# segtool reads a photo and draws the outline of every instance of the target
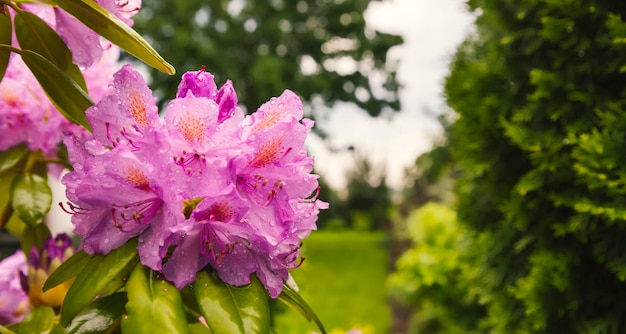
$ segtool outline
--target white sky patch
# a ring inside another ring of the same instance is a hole
[[[435,116],[447,109],[442,97],[444,79],[448,72],[449,64],[458,46],[471,30],[474,17],[466,11],[464,0],[394,0],[371,3],[365,15],[368,26],[382,32],[400,34],[404,37],[404,44],[389,51],[388,58],[399,60],[398,77],[403,87],[400,93],[402,111],[385,117],[373,118],[353,105],[342,103],[336,104],[328,114],[328,119],[321,120],[316,124],[329,133],[331,146],[337,149],[355,146],[355,153],[368,155],[374,164],[384,165],[388,174],[388,184],[396,189],[402,187],[404,170],[412,165],[417,157],[428,150],[442,132]],[[324,147],[319,137],[307,140],[310,153],[316,157],[316,168],[331,186],[344,187],[346,170],[353,166],[353,158],[349,152],[335,153]],[[353,71],[351,64],[325,64],[329,66],[345,67],[342,71]]]

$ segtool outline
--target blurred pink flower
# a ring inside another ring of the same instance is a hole
[[[26,257],[22,251],[18,250],[12,255],[4,259],[0,263],[0,325],[7,325],[21,321],[24,316],[30,309],[28,295],[22,287],[21,276],[24,277],[27,273]]]
[[[98,62],[103,55],[103,51],[109,47],[110,43],[103,40],[100,36],[77,19],[60,8],[47,5],[33,4],[23,4],[24,9],[35,14],[41,18],[57,32],[72,53],[74,63],[83,68],[87,68]],[[94,0],[99,4],[129,26],[133,25],[132,17],[138,12],[141,6],[141,0]]]
[[[0,151],[6,150],[20,143],[26,143],[31,151],[41,150],[46,157],[54,157],[63,138],[63,133],[69,131],[83,138],[88,132],[81,127],[68,121],[52,104],[35,78],[19,56],[15,54],[10,60],[6,73],[0,84],[0,130],[3,134],[0,138]],[[106,50],[104,57],[90,68],[82,71],[92,99],[100,99],[110,92],[109,84],[111,75],[118,69],[117,60],[119,53],[119,49],[113,46]]]

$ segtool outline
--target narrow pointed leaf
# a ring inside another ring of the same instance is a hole
[[[79,68],[72,61],[72,54],[58,34],[42,20],[38,17],[30,12],[20,11],[15,17],[14,21],[16,36],[22,50],[30,50],[44,57],[50,61],[63,71],[87,93],[87,87],[84,78]]]
[[[0,152],[0,175],[14,167],[26,156],[28,152],[28,148],[25,144],[21,144],[13,147],[5,151]]]
[[[138,263],[129,277],[126,287],[128,301],[126,305],[126,314],[121,321],[121,328],[123,333],[188,333],[187,326],[187,322],[183,306],[181,295],[177,288],[165,281],[153,278],[151,273],[147,274],[143,265]]]
[[[57,5],[81,21],[84,24],[99,34],[149,65],[167,74],[171,75],[175,73],[175,69],[160,56],[140,35],[113,14],[109,12],[93,0],[84,0],[80,1],[72,0],[56,0]]]
[[[10,45],[12,41],[12,24],[10,18],[8,14],[0,14],[0,44]],[[7,68],[10,56],[10,51],[5,49],[0,49],[0,83],[3,78]]]
[[[5,327],[1,325],[0,326],[0,334],[15,334],[15,332],[6,327]]]
[[[50,307],[40,307],[31,310],[25,317],[22,321],[19,326],[19,333],[24,333],[41,334],[50,332],[54,324],[54,310]]]
[[[77,276],[84,268],[88,264],[91,259],[91,257],[82,250],[73,255],[59,266],[48,278],[44,284],[43,289],[43,293],[53,288],[58,285],[63,283]]]
[[[94,104],[89,97],[69,76],[48,60],[36,53],[28,50],[21,50],[20,54],[23,60],[36,78],[55,107],[69,120],[82,126],[91,131],[85,115],[85,110]]]
[[[203,271],[199,273],[194,284],[194,288],[197,302],[203,315],[213,334],[247,333],[268,333],[270,329],[270,316],[267,291],[254,275],[250,285],[242,287],[233,287],[221,281],[215,273],[208,273]]]
[[[278,299],[288,306],[296,311],[305,317],[309,321],[313,321],[321,332],[322,334],[326,334],[323,324],[305,300],[294,290],[287,285],[285,285],[282,292],[279,296]]]
[[[120,275],[127,275],[132,269],[138,261],[138,255],[136,250],[137,240],[133,239],[121,247],[113,251],[107,255],[96,255],[91,258],[82,271],[78,275],[68,291],[61,310],[61,324],[66,327],[74,317],[85,307],[90,304],[113,279]]]
[[[120,292],[98,299],[90,304],[75,317],[67,328],[67,334],[82,334],[89,333],[94,334],[111,332],[110,329],[120,318],[124,310],[124,306],[126,302],[126,292]]]
[[[43,223],[44,218],[50,209],[52,200],[52,193],[46,179],[36,174],[20,174],[14,178],[11,188],[11,201],[15,214],[23,221],[33,226]]]

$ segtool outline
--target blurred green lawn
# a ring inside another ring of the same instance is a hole
[[[327,331],[338,329],[345,331],[353,327],[366,328],[368,333],[385,333],[389,329],[391,316],[386,301],[384,285],[387,274],[386,236],[382,233],[343,231],[315,231],[304,242],[303,255],[306,259],[300,268],[291,272],[300,288],[300,293],[313,309],[322,321]],[[315,326],[293,310],[287,309],[276,317],[275,331],[279,334],[305,334],[316,330]]]

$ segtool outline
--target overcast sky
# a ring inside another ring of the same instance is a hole
[[[354,146],[357,152],[365,153],[378,165],[385,165],[391,187],[398,187],[402,186],[402,176],[405,168],[412,165],[418,155],[428,150],[441,131],[434,116],[427,113],[441,113],[446,108],[442,98],[443,79],[447,75],[449,63],[457,47],[472,29],[473,17],[466,11],[464,0],[388,0],[383,2],[372,1],[366,13],[367,24],[373,28],[383,32],[399,34],[404,37],[404,44],[390,51],[392,57],[400,60],[400,64],[398,77],[404,87],[401,93],[402,111],[387,118],[371,118],[364,112],[350,105],[338,104],[332,109],[330,120],[316,124],[329,132],[332,145],[336,147]],[[310,152],[316,159],[316,168],[331,185],[341,188],[345,183],[344,176],[353,159],[348,153],[330,153],[317,138],[312,138],[308,141]]]

